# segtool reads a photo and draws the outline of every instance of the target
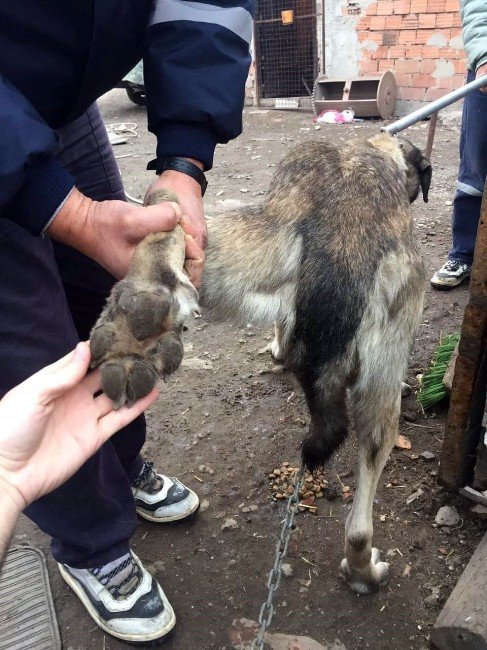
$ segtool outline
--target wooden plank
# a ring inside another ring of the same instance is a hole
[[[430,639],[430,649],[435,650],[487,650],[487,532],[473,555],[438,618],[432,631]]]
[[[469,302],[465,310],[453,383],[443,446],[440,461],[439,481],[455,490],[471,482],[480,435],[483,411],[485,407],[485,389],[487,376],[487,189],[484,189],[480,220],[471,277]]]

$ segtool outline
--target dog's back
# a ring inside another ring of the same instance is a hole
[[[359,440],[359,483],[346,530],[346,557],[341,566],[342,574],[356,592],[364,593],[375,589],[387,579],[388,565],[379,561],[378,552],[371,547],[373,498],[378,480],[398,432],[401,384],[405,375],[412,336],[419,321],[423,303],[424,269],[414,241],[410,205],[421,188],[426,202],[432,169],[415,146],[382,133],[368,141],[355,141],[341,148],[329,143],[306,143],[295,149],[280,164],[261,205],[210,220],[209,245],[201,299],[222,317],[278,323],[272,350],[295,373],[304,391],[311,417],[308,437],[303,442],[303,458],[310,470],[324,463],[347,435],[350,416]]]

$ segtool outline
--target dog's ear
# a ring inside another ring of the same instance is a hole
[[[419,162],[418,168],[418,172],[424,203],[428,202],[428,196],[432,178],[432,167],[430,162],[426,157],[422,156]]]

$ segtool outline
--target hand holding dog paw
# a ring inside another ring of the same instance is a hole
[[[48,233],[51,237],[77,249],[96,261],[119,279],[126,275],[136,246],[149,234],[174,230],[181,217],[181,211],[176,202],[166,202],[144,207],[134,206],[122,201],[93,201],[74,189],[48,229]]]
[[[183,216],[180,223],[186,234],[186,251],[185,270],[194,286],[199,288],[204,265],[204,249],[207,243],[207,229],[201,192],[201,188],[198,182],[186,174],[177,171],[167,170],[160,175],[149,187],[146,193],[146,203],[151,195],[159,191],[164,190],[171,192],[177,197]]]

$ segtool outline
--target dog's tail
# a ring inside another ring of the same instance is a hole
[[[343,367],[339,368],[336,362],[320,372],[318,377],[311,381],[301,377],[301,381],[307,400],[311,418],[309,432],[302,446],[302,460],[310,471],[325,464],[332,454],[343,442],[347,436],[349,428],[346,406],[346,379]]]

